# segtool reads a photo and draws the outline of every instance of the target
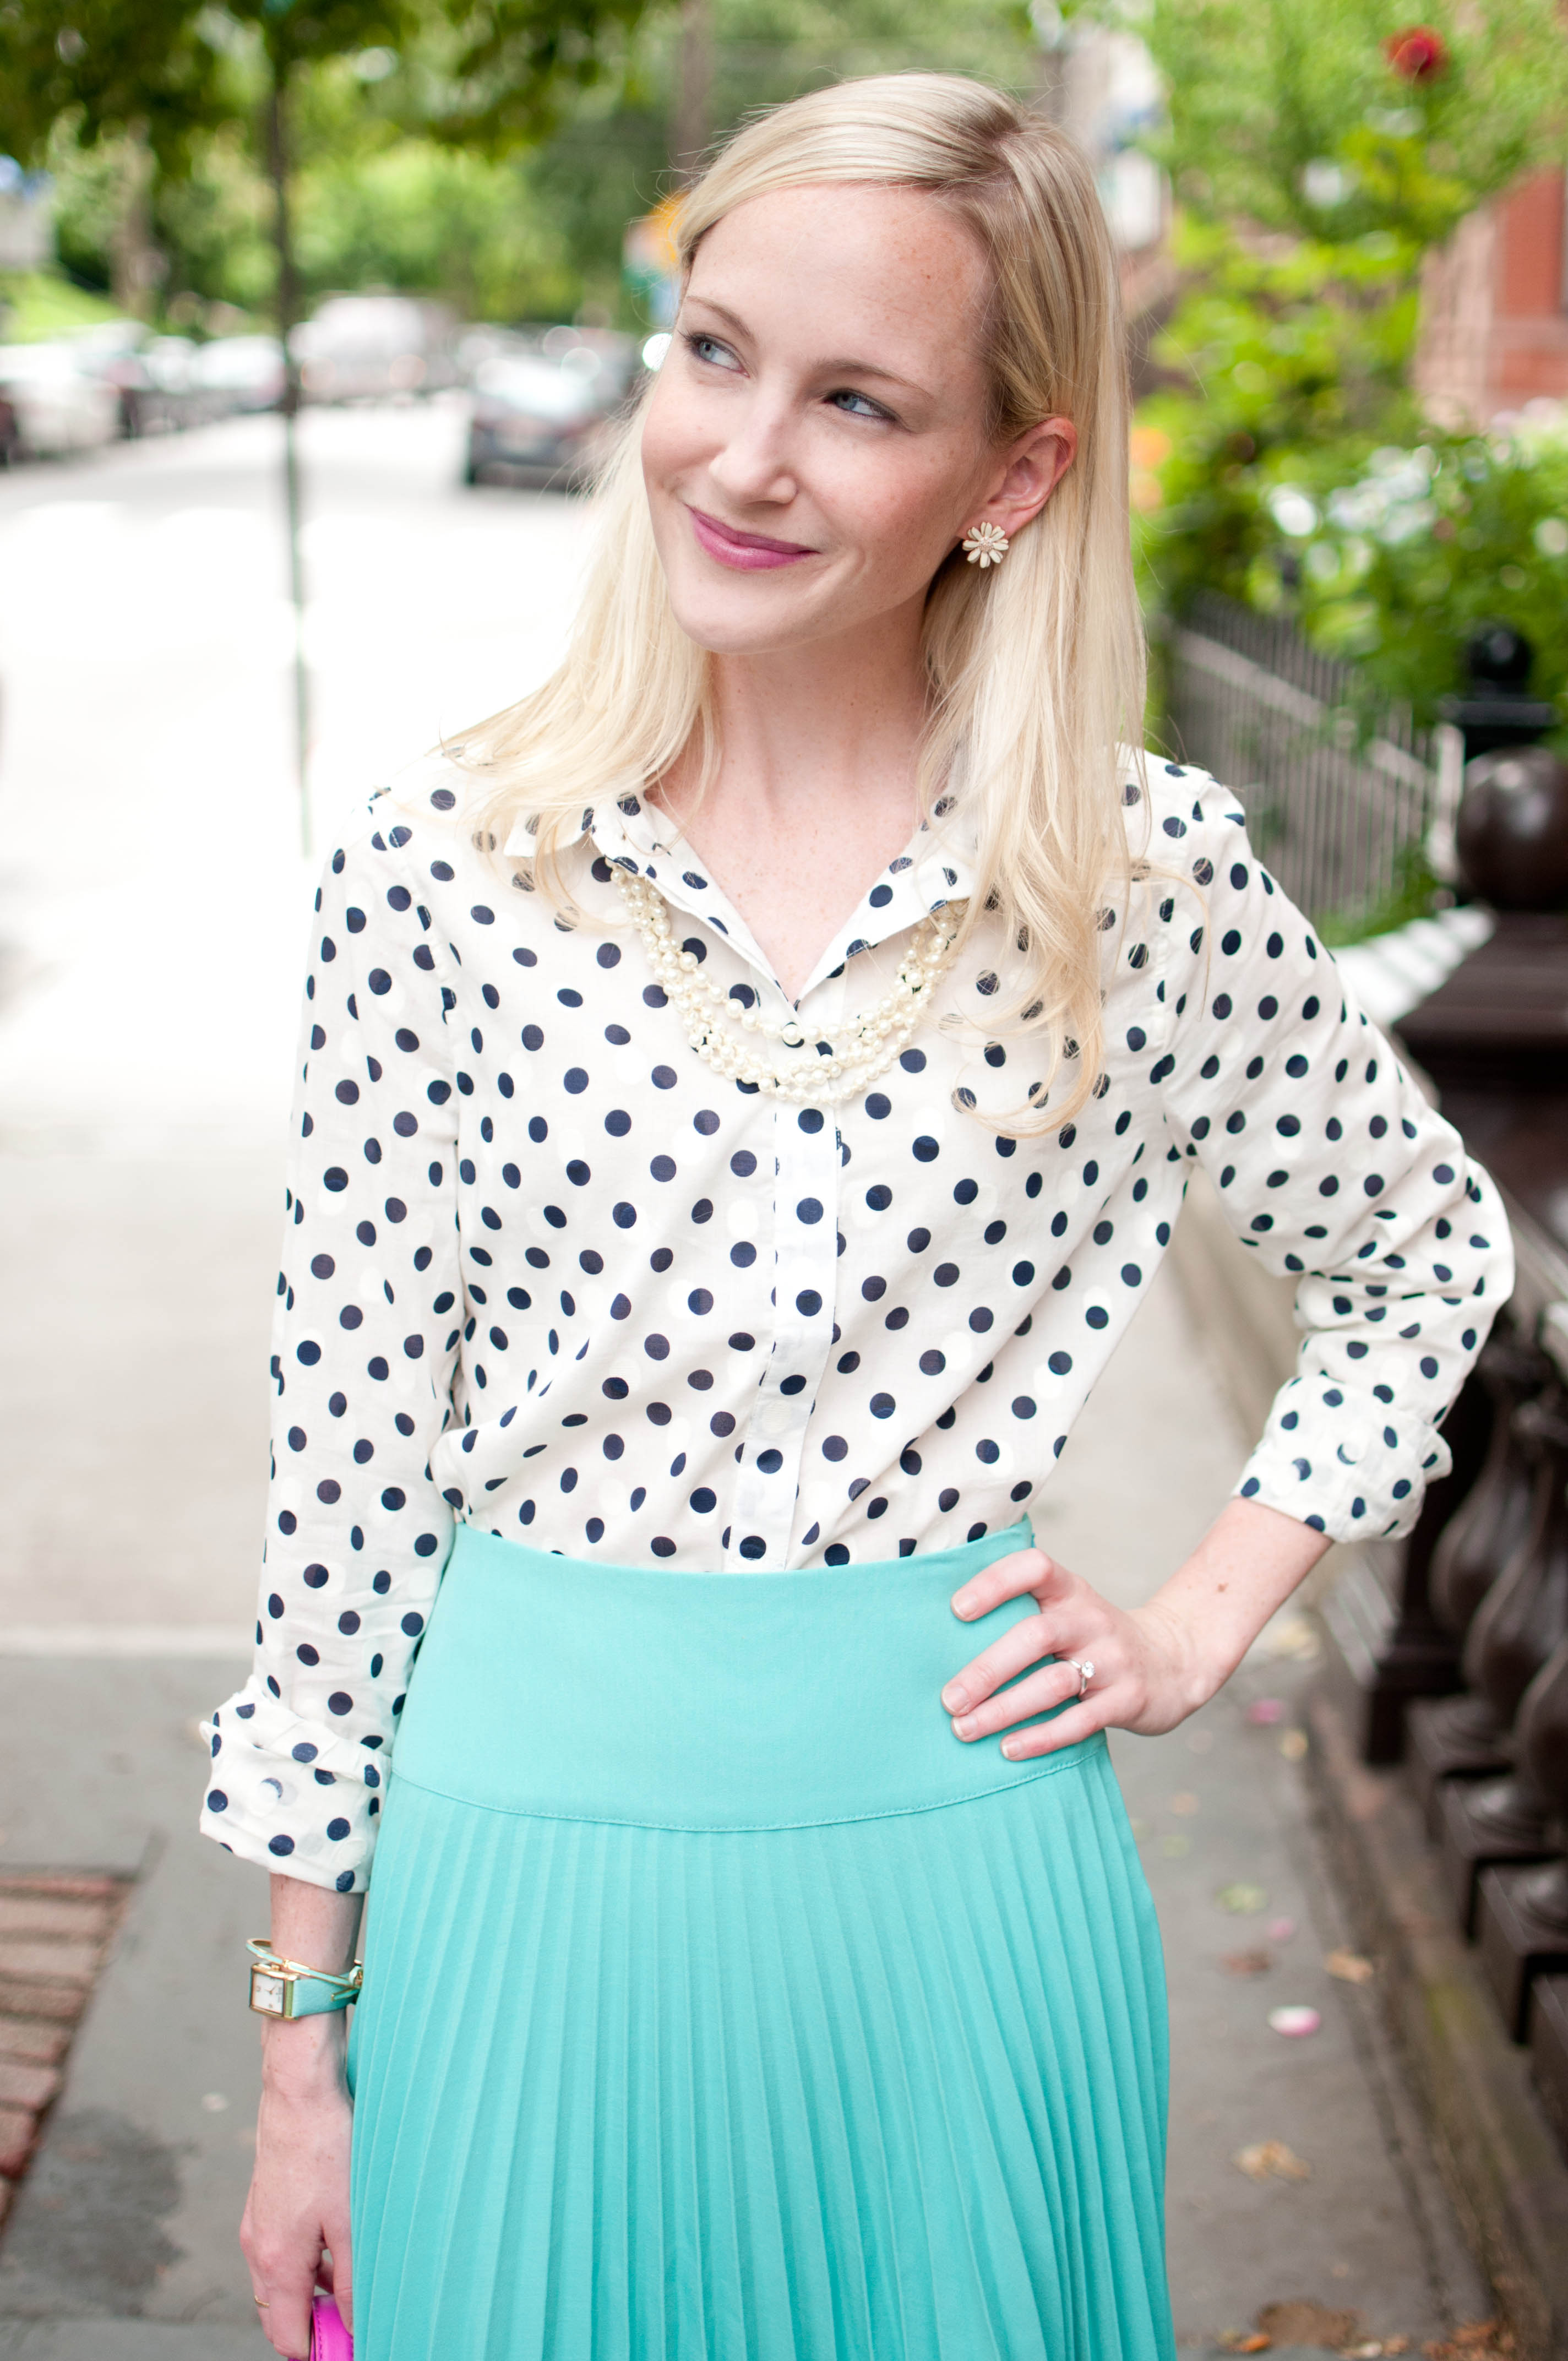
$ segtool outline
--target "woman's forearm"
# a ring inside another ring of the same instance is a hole
[[[330,1973],[344,1972],[353,1961],[363,1903],[361,1894],[343,1894],[294,1878],[275,1874],[271,1879],[271,1940],[280,1956]],[[346,2012],[338,2010],[291,2020],[269,2018],[263,2021],[263,2073],[269,2085],[291,2087],[341,2079],[346,2035]]]
[[[1180,1567],[1138,1611],[1140,1619],[1166,1629],[1178,1651],[1191,1694],[1189,1711],[1207,1701],[1232,1674],[1269,1620],[1330,1546],[1324,1534],[1281,1512],[1249,1500],[1233,1499]]]

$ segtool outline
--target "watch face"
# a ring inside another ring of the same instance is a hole
[[[281,1976],[257,1967],[252,1972],[250,2006],[254,2010],[280,2016],[286,2014],[284,1980]]]

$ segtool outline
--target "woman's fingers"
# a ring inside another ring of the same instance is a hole
[[[1108,1725],[1112,1701],[1097,1696],[1093,1687],[1080,1703],[1073,1704],[1049,1722],[1015,1733],[1003,1741],[1002,1750],[1011,1760],[1025,1760],[1050,1753],[1075,1745]]]
[[[1080,1684],[1077,1669],[1063,1661],[1049,1664],[1000,1690],[970,1711],[954,1717],[955,1734],[967,1741],[983,1738],[1056,1706],[1075,1696]]]
[[[258,2309],[258,2315],[265,2334],[276,2351],[289,2361],[304,2361],[310,2352],[312,2337],[311,2296],[295,2290],[285,2292],[280,2283],[274,2280],[267,2309]]]
[[[319,2240],[313,2257],[304,2239],[275,2240],[258,2231],[248,2209],[242,2229],[242,2246],[249,2266],[258,2321],[276,2352],[299,2361],[310,2352],[312,2302],[316,2283]]]
[[[353,2324],[349,2235],[349,2223],[345,2219],[335,2225],[329,2222],[326,2226],[330,2241],[330,2253],[324,2257],[321,2276],[323,2285],[334,2297],[345,2327],[352,2333]]]
[[[991,1610],[1008,1599],[1031,1592],[1040,1595],[1063,1573],[1044,1553],[1033,1548],[1002,1556],[969,1580],[952,1596],[951,1604],[954,1612],[966,1621]]]
[[[1037,1615],[1025,1618],[1002,1633],[948,1682],[941,1692],[941,1704],[955,1716],[971,1712],[1003,1685],[1054,1652],[1052,1636],[1045,1617]]]

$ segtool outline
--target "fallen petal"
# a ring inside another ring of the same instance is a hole
[[[1323,1964],[1326,1971],[1337,1979],[1356,1985],[1364,1984],[1372,1978],[1376,1971],[1373,1960],[1346,1949],[1337,1949],[1325,1955]]]
[[[1273,1919],[1268,1923],[1266,1932],[1269,1940],[1279,1945],[1288,1942],[1293,1938],[1297,1930],[1295,1922],[1291,1917],[1282,1916]]]
[[[1269,1971],[1273,1965],[1272,1956],[1266,1949],[1255,1949],[1223,1954],[1222,1964],[1227,1972],[1240,1976],[1253,1976]]]
[[[1282,1719],[1286,1709],[1284,1701],[1270,1697],[1255,1699],[1246,1709],[1245,1719],[1255,1726],[1272,1726]]]
[[[1267,2022],[1271,2029],[1288,2037],[1304,2037],[1316,2033],[1321,2023],[1319,2012],[1308,2006],[1288,2005],[1277,2008],[1268,2013]]]
[[[1274,2179],[1300,2182],[1310,2177],[1311,2168],[1282,2141],[1271,2139],[1244,2147],[1232,2158],[1236,2167],[1249,2177],[1260,2182]]]

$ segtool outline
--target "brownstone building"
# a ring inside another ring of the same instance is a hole
[[[1423,284],[1423,319],[1415,380],[1441,417],[1485,420],[1539,397],[1568,398],[1568,288],[1565,284],[1568,188],[1561,168],[1537,173],[1465,219],[1448,247],[1428,258]]]

